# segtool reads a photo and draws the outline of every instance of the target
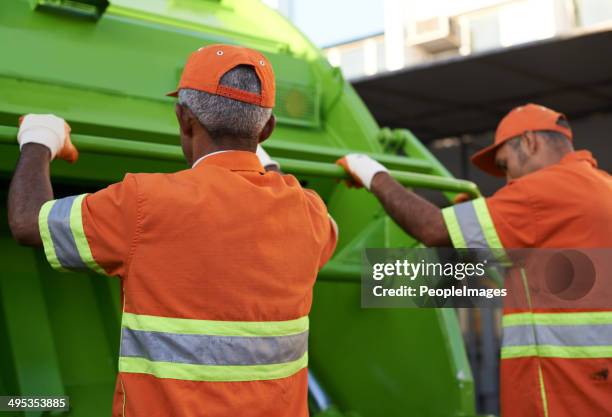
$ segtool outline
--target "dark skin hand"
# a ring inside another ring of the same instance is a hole
[[[452,247],[450,239],[441,211],[438,207],[414,193],[406,189],[386,172],[380,172],[374,176],[371,185],[371,191],[378,199],[389,216],[406,232],[429,247]]]
[[[38,247],[42,246],[38,223],[38,216],[41,206],[46,202],[53,199],[53,192],[50,179],[50,162],[51,154],[48,148],[43,145],[30,143],[23,146],[9,189],[8,200],[8,221],[11,232],[14,238],[19,244]]]

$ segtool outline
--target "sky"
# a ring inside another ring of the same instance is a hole
[[[290,18],[297,27],[312,41],[319,47],[323,47],[382,32],[384,23],[383,8],[383,0],[290,0],[289,11]],[[264,2],[273,7],[278,4],[278,0],[268,0]]]
[[[383,6],[386,0],[261,0],[271,7],[285,9],[293,23],[320,48],[383,32],[384,23],[384,12]],[[405,12],[413,18],[422,19],[440,15],[453,15],[465,10],[472,10],[504,2],[499,0],[404,0]],[[612,0],[581,0],[577,3],[586,9],[582,18],[585,24],[592,24],[608,18],[612,12]],[[525,0],[529,3],[546,3],[555,0]]]

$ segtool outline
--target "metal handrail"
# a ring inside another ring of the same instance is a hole
[[[179,146],[110,138],[87,135],[73,134],[71,139],[80,152],[105,155],[110,155],[170,161],[183,162],[184,158],[182,151]],[[409,187],[422,188],[453,192],[465,192],[474,198],[480,195],[476,185],[469,181],[418,173],[393,170],[389,172],[400,184]],[[281,165],[284,172],[296,175],[305,175],[326,178],[332,178],[340,180],[349,178],[345,171],[340,167],[332,163],[318,162],[302,160],[281,158],[275,158]],[[0,143],[11,144],[16,144],[17,128],[0,126]]]

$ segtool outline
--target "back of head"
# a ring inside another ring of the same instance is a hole
[[[223,96],[211,94],[206,92],[188,88],[183,88],[178,91],[179,104],[188,107],[208,133],[217,146],[225,145],[229,147],[244,146],[257,143],[260,134],[266,123],[270,118],[273,109],[248,103]],[[261,94],[261,83],[254,69],[247,65],[238,65],[223,75],[220,80],[220,85],[230,87],[251,93]]]
[[[542,130],[537,132],[537,133],[548,147],[551,152],[556,152],[562,155],[573,150],[572,135],[558,131],[548,130]],[[565,129],[569,132],[573,132],[567,119],[564,116],[557,119],[556,124],[563,129]]]

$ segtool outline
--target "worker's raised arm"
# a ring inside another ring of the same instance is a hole
[[[46,257],[52,267],[59,270],[91,270],[105,275],[122,276],[126,273],[129,256],[136,234],[139,194],[135,177],[128,174],[122,182],[114,184],[93,194],[85,194],[69,196],[55,200],[50,180],[49,164],[55,157],[71,162],[76,161],[78,154],[69,137],[70,128],[63,119],[52,115],[28,115],[23,118],[18,135],[18,139],[22,152],[10,186],[8,202],[9,224],[14,238],[21,244],[33,246],[43,246]]]
[[[382,165],[366,155],[358,154],[349,154],[336,162],[341,166],[353,177],[352,185],[359,187],[363,186],[372,192],[379,200],[387,213],[403,230],[428,246],[441,247],[451,245],[449,234],[440,209],[433,204],[407,189],[389,175],[387,169]]]
[[[53,192],[50,180],[50,174],[49,163],[56,157],[74,162],[79,154],[70,141],[69,133],[70,129],[63,119],[52,115],[35,115],[31,114],[25,116],[21,121],[18,137],[21,153],[9,188],[8,203],[8,222],[12,235],[18,243],[31,246],[42,246],[38,223],[38,215],[43,204],[53,198]]]

